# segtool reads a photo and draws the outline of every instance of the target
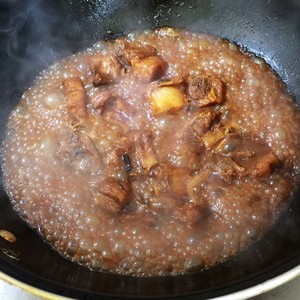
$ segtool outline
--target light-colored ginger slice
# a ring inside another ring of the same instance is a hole
[[[201,138],[206,148],[209,149],[213,146],[215,145],[223,139],[225,138],[226,134],[224,128],[217,128],[217,129],[210,131],[206,132]]]
[[[166,87],[161,87],[155,90],[150,94],[150,98],[152,106],[152,110],[154,115],[170,111],[174,111],[179,109],[183,106],[186,101],[184,94],[182,90],[172,86],[164,86]]]

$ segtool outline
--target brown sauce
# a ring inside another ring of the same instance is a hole
[[[27,91],[11,114],[2,151],[2,166],[7,191],[16,209],[29,225],[37,229],[50,244],[65,257],[93,269],[140,276],[179,274],[197,271],[220,263],[244,249],[263,235],[275,222],[295,189],[299,171],[299,137],[300,123],[299,112],[277,76],[264,61],[244,52],[236,45],[219,38],[181,30],[166,28],[127,36],[113,41],[98,43],[90,49],[58,62],[45,71]]]

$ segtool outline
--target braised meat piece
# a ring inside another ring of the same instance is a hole
[[[188,170],[184,169],[170,169],[168,173],[168,183],[170,187],[171,190],[176,193],[182,195],[186,195],[187,193],[187,182],[191,179],[191,175],[190,175]]]
[[[224,181],[228,183],[232,183],[233,179],[238,176],[243,176],[246,169],[242,166],[237,163],[232,159],[229,157],[224,156],[220,155],[213,155],[212,158],[211,162],[208,163],[209,168],[214,172],[218,174]]]
[[[174,86],[178,86],[183,87],[184,81],[183,77],[181,76],[176,76],[178,77],[174,77],[166,79],[160,81],[159,86],[159,87]]]
[[[252,172],[252,175],[259,177],[265,177],[270,176],[271,172],[272,174],[272,169],[280,164],[280,160],[272,151],[262,157],[256,165]]]
[[[202,219],[206,212],[206,208],[200,205],[192,202],[188,202],[183,205],[177,208],[174,212],[174,217],[178,219],[183,223],[185,223],[189,226],[191,226],[195,225]]]
[[[211,149],[212,147],[216,145],[226,137],[226,133],[225,128],[221,127],[218,127],[211,131],[207,131],[201,138],[204,144],[207,149]]]
[[[125,100],[119,97],[110,97],[111,100],[106,102],[105,106],[103,108],[103,115],[105,119],[106,120],[112,123],[118,124],[124,131],[124,133],[128,131],[129,129],[127,125],[126,127],[126,122],[127,124],[129,118],[134,114],[135,110],[132,106],[128,104]]]
[[[116,214],[120,211],[120,207],[118,203],[113,199],[99,192],[95,193],[95,194],[93,198],[96,205],[97,203],[97,207],[101,208],[101,210],[105,211],[112,214]]]
[[[255,156],[255,151],[253,151],[248,149],[244,149],[242,150],[237,152],[235,156],[236,156],[236,158],[241,160],[244,161],[248,161],[253,157]]]
[[[131,65],[131,61],[137,59],[142,59],[150,56],[154,56],[158,54],[157,53],[156,49],[152,46],[148,45],[136,44],[130,43],[123,40],[122,40],[118,42],[119,46],[118,55],[122,61],[123,62],[128,65]]]
[[[131,60],[132,67],[132,71],[133,75],[137,77],[146,82],[150,82],[158,79],[165,75],[167,71],[168,66],[167,62],[158,56],[150,56],[145,58],[139,59],[135,59]]]
[[[210,128],[216,119],[217,119],[218,115],[215,111],[211,110],[207,110],[202,112],[201,112],[192,120],[191,125],[198,136],[200,136],[207,132]]]
[[[201,112],[195,116],[188,122],[187,122],[185,127],[176,135],[184,138],[188,138],[190,136],[201,138],[209,129],[218,116],[216,112],[212,110],[207,110]]]
[[[101,169],[102,165],[102,161],[99,153],[93,141],[89,137],[74,133],[67,133],[60,137],[59,141],[60,141],[57,152],[57,155],[64,164],[73,168],[78,171],[86,173],[95,173]]]
[[[210,82],[206,77],[196,76],[197,77],[189,78],[188,83],[188,92],[189,96],[193,99],[198,100],[205,98],[211,90],[211,86]]]
[[[195,101],[200,106],[205,106],[213,104],[218,104],[223,103],[224,99],[224,85],[222,81],[216,77],[200,76],[193,77],[188,77],[188,83],[187,92],[190,100]]]
[[[178,218],[181,222],[186,223],[191,226],[195,224],[201,220],[207,212],[207,202],[203,196],[202,185],[206,185],[210,174],[209,170],[204,170],[198,175],[193,176],[195,177],[190,177],[185,181],[187,194],[189,201],[180,206],[176,209],[174,213],[174,217]]]
[[[91,61],[91,68],[93,72],[94,75],[93,84],[95,87],[99,86],[103,84],[112,83],[118,80],[118,79],[122,74],[124,72],[122,67],[118,59],[115,55],[103,55],[99,54],[95,56],[94,56]]]
[[[103,159],[109,167],[112,172],[116,170],[123,170],[124,168],[124,163],[122,158],[124,153],[130,153],[131,143],[126,137],[122,137],[115,140],[112,149]]]
[[[166,188],[171,190],[173,192],[181,195],[182,196],[187,194],[187,183],[191,178],[191,176],[189,171],[190,170],[181,168],[181,169],[175,167],[170,164],[157,164],[156,166],[152,168],[149,174],[152,178],[153,178],[158,182],[163,184]]]
[[[102,182],[101,183],[98,190],[103,194],[111,198],[117,202],[120,206],[122,206],[126,203],[128,194],[130,189],[129,190],[129,185],[125,182],[121,181],[117,181],[113,179],[108,178]]]
[[[218,115],[213,111],[202,111],[185,123],[183,127],[178,130],[175,134],[176,139],[180,140],[185,147],[186,155],[191,152],[192,154],[189,156],[191,157],[196,154],[197,155],[203,152],[204,148],[204,144],[202,140],[203,134],[207,132],[215,120]],[[182,152],[185,149],[182,147]]]
[[[124,181],[119,181],[112,178],[107,178],[99,184],[98,189],[98,193],[94,197],[95,203],[105,210],[111,213],[116,213],[120,211],[124,207],[127,202],[130,191],[129,184]]]
[[[109,90],[100,90],[90,99],[92,100],[90,100],[93,107],[93,108],[97,109],[102,108],[109,99],[113,97],[113,93]]]
[[[64,80],[63,83],[64,92],[68,94],[69,93],[79,90],[83,90],[84,88],[84,86],[82,80],[78,77],[71,77]]]
[[[211,171],[207,169],[203,169],[201,173],[194,176],[188,181],[187,182],[187,191],[189,199],[193,202],[198,204],[202,206],[206,206],[206,203],[202,196],[203,195],[202,186],[208,184],[208,180],[211,174]]]
[[[87,115],[86,100],[87,98],[83,83],[79,77],[70,77],[72,78],[65,79],[63,82],[63,87],[66,99],[66,105],[67,109],[71,115],[72,117],[81,118],[85,118]]]
[[[155,153],[153,147],[153,142],[152,144],[153,139],[151,131],[148,131],[141,133],[135,144],[135,151],[137,160],[143,168],[149,171],[152,167],[158,163],[158,161]]]

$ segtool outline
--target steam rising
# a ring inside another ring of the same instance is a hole
[[[71,54],[71,47],[68,41],[68,34],[73,30],[72,25],[67,23],[59,10],[55,9],[49,2],[33,0],[29,1],[17,1],[12,1],[8,0],[1,3],[6,9],[6,13],[7,22],[6,27],[0,28],[0,32],[6,35],[5,44],[6,54],[15,63],[21,64],[21,72],[18,72],[18,76],[22,79],[35,69],[40,69],[61,57]]]
[[[86,48],[104,37],[111,38],[134,30],[165,26],[182,26],[190,29],[220,36],[237,42],[245,46],[251,51],[266,58],[267,62],[275,69],[288,84],[293,94],[300,95],[299,87],[294,82],[294,77],[299,78],[297,67],[285,58],[286,45],[299,45],[299,40],[290,29],[299,27],[299,15],[300,7],[298,1],[294,0],[285,1],[284,5],[279,1],[268,1],[264,3],[257,1],[256,6],[252,3],[229,1],[223,2],[211,0],[193,1],[169,1],[165,0],[139,1],[124,1],[74,0],[56,1],[34,0],[23,1],[17,0],[3,0],[0,5],[4,14],[0,21],[0,35],[5,37],[5,52],[13,61],[22,64],[18,76],[22,78],[30,76],[31,80],[43,69],[56,60],[69,54]],[[268,47],[277,41],[276,47]],[[252,22],[254,16],[256,21]],[[247,11],[247,14],[241,13]]]
[[[1,67],[0,72],[1,80],[0,111],[1,119],[0,126],[4,129],[8,113],[21,97],[22,93],[30,86],[41,71],[60,58],[70,55],[73,50],[78,51],[78,40],[72,41],[75,31],[79,36],[78,26],[76,23],[72,23],[59,7],[56,2],[39,0],[20,1],[18,0],[5,0],[0,2],[0,39],[1,43],[0,52],[0,63]]]

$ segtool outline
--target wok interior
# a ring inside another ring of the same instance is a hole
[[[24,89],[30,85],[39,72],[58,59],[85,48],[100,39],[114,37],[135,30],[163,26],[181,26],[190,29],[220,36],[237,42],[255,53],[264,57],[286,83],[291,93],[300,101],[299,73],[300,23],[299,19],[300,1],[251,1],[224,1],[217,3],[219,1],[126,1],[76,1],[58,1],[30,0],[26,4],[21,1],[4,1],[0,5],[0,10],[3,15],[0,22],[0,37],[1,41],[0,56],[2,88],[0,107],[1,117],[1,138],[9,112],[18,101]],[[13,210],[2,188],[0,206],[0,228],[8,229],[17,236],[17,243],[10,245],[1,240],[0,247],[14,250],[20,260],[14,260],[1,253],[0,258],[0,270],[20,280],[45,290],[67,296],[82,298],[113,296],[185,296],[187,295],[204,298],[222,295],[251,286],[273,277],[300,263],[300,234],[298,230],[300,222],[299,190],[295,195],[289,209],[281,217],[279,221],[265,237],[250,248],[234,258],[213,268],[195,274],[172,277],[139,278],[94,272],[66,260],[54,251],[34,232],[25,225]]]

